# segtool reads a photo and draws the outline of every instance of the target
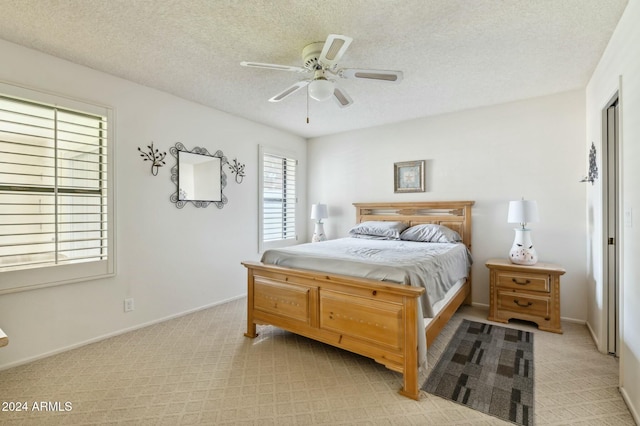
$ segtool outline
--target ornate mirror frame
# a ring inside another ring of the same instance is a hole
[[[178,142],[169,150],[172,156],[176,157],[176,165],[171,170],[171,180],[176,186],[176,192],[170,196],[171,203],[175,203],[177,208],[182,208],[189,202],[199,208],[201,207],[206,208],[211,204],[215,204],[217,208],[222,209],[228,200],[223,191],[227,183],[227,178],[223,168],[224,164],[228,164],[228,160],[220,150],[216,151],[215,154],[210,154],[206,148],[196,147],[192,150],[188,150],[182,143]],[[220,187],[220,200],[205,200],[189,199],[184,196],[184,190],[181,191],[180,184],[180,152],[205,156],[219,159]]]

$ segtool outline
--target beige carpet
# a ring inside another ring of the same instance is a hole
[[[27,412],[0,412],[0,425],[110,424],[117,425],[187,425],[191,424],[276,425],[354,424],[370,425],[483,425],[510,424],[424,392],[419,402],[399,396],[401,377],[370,360],[269,327],[259,327],[260,336],[254,340],[245,338],[245,303],[242,299],[8,370],[0,371],[0,401],[25,401],[30,405]],[[617,389],[618,360],[597,352],[585,326],[563,322],[564,336],[541,331],[527,325],[515,325],[535,332],[535,425],[634,425],[633,421]],[[464,307],[450,322],[429,351],[429,361],[432,367],[463,318],[486,322],[486,310]],[[32,411],[32,403],[49,401],[52,408],[67,409],[70,402],[70,411]],[[421,384],[429,372],[424,372],[420,379]]]

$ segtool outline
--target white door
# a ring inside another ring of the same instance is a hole
[[[604,175],[605,213],[607,228],[607,246],[605,262],[606,273],[608,324],[607,328],[608,340],[607,348],[609,353],[618,356],[619,329],[619,300],[618,277],[619,252],[618,205],[618,103],[617,97],[607,109],[603,123],[605,127],[603,134],[606,135],[603,163],[606,167]]]

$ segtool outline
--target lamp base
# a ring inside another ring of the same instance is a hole
[[[523,265],[535,265],[538,261],[538,256],[531,240],[530,230],[528,229],[515,228],[515,237],[513,245],[509,253],[509,258],[512,263]]]
[[[312,242],[318,242],[325,241],[328,239],[327,238],[324,231],[323,223],[317,222],[315,225],[314,233],[312,238]]]

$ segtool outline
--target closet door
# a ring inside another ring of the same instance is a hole
[[[606,164],[605,181],[607,232],[606,268],[607,278],[607,309],[608,313],[607,324],[607,351],[618,357],[619,337],[619,282],[618,278],[619,262],[619,246],[618,207],[619,203],[618,196],[618,105],[617,98],[611,106],[607,108],[605,121],[606,129],[606,149],[604,153],[603,163]]]

